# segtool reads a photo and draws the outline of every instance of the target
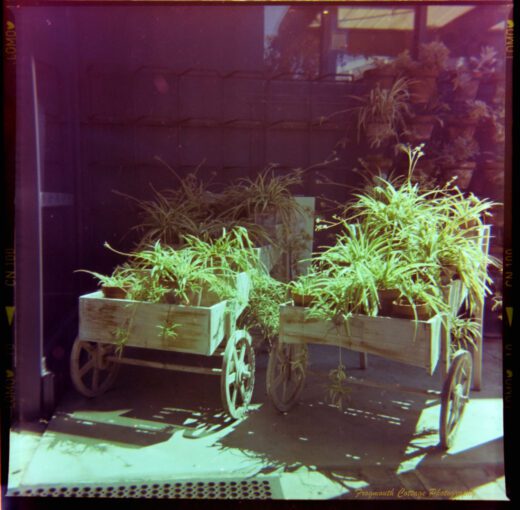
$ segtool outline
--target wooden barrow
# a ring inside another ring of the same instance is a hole
[[[102,394],[114,383],[120,364],[133,365],[220,376],[221,398],[225,409],[233,418],[241,418],[246,412],[252,396],[255,370],[255,358],[250,335],[246,330],[236,330],[236,320],[247,304],[250,282],[248,273],[240,273],[237,278],[238,298],[233,300],[208,303],[203,306],[184,306],[105,298],[101,292],[96,292],[79,297],[79,334],[74,343],[71,355],[71,376],[76,389],[85,396],[92,397]],[[221,369],[142,360],[123,356],[124,347],[132,347],[222,357]]]

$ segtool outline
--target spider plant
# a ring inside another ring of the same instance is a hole
[[[450,331],[451,335],[451,353],[453,354],[460,349],[464,349],[469,350],[478,348],[476,340],[481,334],[481,326],[478,322],[466,317],[458,316],[453,318]]]
[[[273,226],[278,223],[290,228],[296,215],[305,213],[303,209],[295,200],[290,190],[291,186],[302,184],[302,170],[295,170],[285,175],[275,175],[274,171],[275,167],[271,165],[259,173],[254,179],[246,178],[240,179],[237,184],[230,186],[223,194],[224,200],[233,205],[228,212],[232,218],[246,218],[258,222],[266,221],[272,223],[265,226]]]
[[[188,248],[209,267],[220,267],[224,271],[229,273],[242,272],[247,272],[258,264],[258,257],[254,250],[254,245],[250,238],[247,230],[243,227],[235,227],[227,231],[223,229],[222,234],[218,238],[206,241],[191,235],[184,236],[184,240]]]
[[[238,326],[250,329],[256,327],[260,329],[261,335],[270,342],[278,335],[279,329],[279,309],[280,305],[287,301],[287,288],[286,284],[274,279],[266,272],[260,269],[251,272],[252,285],[248,305],[239,318]]]
[[[352,97],[363,104],[353,109],[357,115],[357,125],[358,141],[359,143],[361,131],[365,132],[370,147],[379,147],[385,142],[392,138],[397,138],[399,133],[405,126],[405,116],[410,115],[409,104],[409,96],[408,87],[409,81],[404,78],[398,78],[390,89],[384,89],[378,84],[367,94],[361,97],[357,96]]]
[[[135,269],[136,278],[142,274],[139,284],[134,292],[130,291],[130,296],[139,293],[141,298],[154,302],[160,302],[165,301],[175,303],[189,304],[194,294],[201,291],[204,285],[216,285],[217,279],[214,268],[204,265],[204,261],[191,250],[187,248],[176,250],[171,247],[162,245],[157,241],[149,248],[131,253],[123,253],[116,250],[105,242],[105,246],[112,251],[121,255],[130,257],[131,264]]]
[[[110,287],[114,287],[123,289],[130,286],[131,280],[130,276],[127,274],[122,274],[121,272],[110,275],[104,275],[100,273],[93,271],[83,269],[79,269],[74,272],[82,272],[93,275],[98,281],[98,284],[103,286]]]

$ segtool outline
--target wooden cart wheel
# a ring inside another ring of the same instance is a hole
[[[71,354],[71,378],[76,389],[83,395],[87,397],[94,397],[99,395],[106,391],[114,382],[119,370],[119,363],[107,361],[107,356],[114,355],[116,346],[112,344],[103,344],[95,342],[89,342],[76,339]]]
[[[255,357],[251,337],[248,332],[241,330],[237,330],[231,336],[227,342],[222,364],[221,387],[221,396],[224,408],[234,419],[240,419],[245,415],[253,393],[255,370]]]
[[[442,394],[440,424],[440,444],[443,449],[449,449],[452,445],[455,434],[460,423],[465,406],[469,399],[469,395],[472,376],[472,359],[471,355],[468,351],[461,349],[455,353],[449,370],[443,386]]]
[[[286,412],[296,404],[303,389],[305,380],[307,361],[307,344],[290,344],[282,343],[276,340],[269,355],[266,378],[267,388],[267,392],[275,408],[281,412]]]

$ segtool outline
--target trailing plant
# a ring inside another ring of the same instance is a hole
[[[473,319],[461,316],[457,316],[452,319],[450,332],[451,336],[451,353],[452,355],[460,349],[467,349],[465,350],[477,349],[477,338],[479,338],[482,332],[481,329],[481,325]]]
[[[280,305],[287,301],[287,285],[271,277],[266,271],[260,270],[251,271],[251,277],[252,285],[248,305],[242,314],[239,318],[239,327],[252,328],[258,327],[263,337],[271,343],[274,338],[278,335],[279,329],[279,309]]]

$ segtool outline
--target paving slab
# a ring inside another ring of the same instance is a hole
[[[500,345],[496,342],[488,344],[484,357],[484,390],[472,394],[453,448],[446,452],[438,449],[439,401],[433,397],[399,392],[392,389],[353,386],[346,395],[341,410],[327,402],[326,373],[337,365],[337,348],[311,346],[309,373],[300,403],[288,413],[280,414],[269,403],[265,389],[266,353],[258,353],[256,381],[251,412],[242,420],[234,421],[223,414],[217,377],[179,373],[136,367],[122,367],[116,386],[96,399],[85,399],[72,390],[63,399],[22,474],[12,484],[21,488],[42,485],[112,483],[169,483],[179,480],[222,479],[233,477],[240,479],[262,476],[278,476],[283,498],[290,499],[420,499],[418,498],[507,500],[504,488]],[[421,388],[441,389],[442,383],[439,376],[430,377],[422,370],[404,366],[372,356],[367,370],[360,370],[356,353],[343,353],[343,360],[350,375],[374,379],[385,384],[396,382]]]

